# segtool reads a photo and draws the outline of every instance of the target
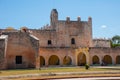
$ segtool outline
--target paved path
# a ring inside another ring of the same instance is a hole
[[[95,67],[98,68],[108,68],[112,69],[110,68],[115,69],[119,69],[116,71],[99,71],[85,72],[58,72],[54,73],[56,72],[46,73],[42,73],[38,74],[40,73],[28,74],[14,75],[4,76],[0,76],[0,80],[3,79],[1,80],[8,79],[12,79],[21,78],[25,78],[30,77],[28,78],[33,77],[47,76],[57,76],[70,75],[83,75],[96,74],[120,74],[120,67],[119,66],[117,67],[103,67],[99,66],[101,67]],[[118,77],[119,79],[120,80],[120,77]],[[74,79],[73,78],[73,80],[74,80]]]
[[[3,79],[3,80],[6,79],[12,79],[21,78],[25,78],[30,77],[28,78],[33,77],[47,76],[57,76],[70,75],[83,75],[96,74],[120,74],[120,71],[104,71],[106,72],[102,71],[95,71],[93,72],[65,72],[51,73],[53,72],[49,73],[42,73],[38,74],[40,73],[28,74],[14,75],[4,76],[0,76],[0,80]]]
[[[75,78],[63,79],[51,79],[54,80],[120,80],[120,77],[95,77],[93,78]]]

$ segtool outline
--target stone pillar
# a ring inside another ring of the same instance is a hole
[[[78,57],[77,50],[75,50],[75,58],[74,56],[75,62],[75,66],[78,66],[78,59],[77,55]]]
[[[90,61],[89,57],[89,53],[87,51],[86,54],[86,63],[89,64],[90,64],[89,60]]]
[[[117,63],[116,58],[117,56],[118,55],[114,56],[114,63],[116,66],[116,61]]]
[[[45,57],[45,66],[46,66],[50,65],[49,64],[48,65],[49,59],[48,57]]]
[[[79,59],[75,58],[75,66],[78,66],[78,60]]]
[[[36,57],[36,69],[40,69],[40,57],[38,57],[40,56]]]
[[[92,58],[93,56],[90,55],[89,58],[90,62],[89,60],[91,66],[92,64],[93,66]]]
[[[60,60],[60,64],[62,67],[63,63],[63,59],[65,58],[61,57]]]
[[[99,57],[100,66],[102,63],[103,57]]]
[[[71,57],[72,61],[72,65],[77,66],[76,63],[76,57],[75,56],[77,55],[75,55]]]
[[[115,56],[111,56],[112,60],[112,64],[115,65],[116,63],[116,57]]]

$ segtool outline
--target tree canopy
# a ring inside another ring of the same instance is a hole
[[[116,35],[112,37],[111,42],[111,46],[114,47],[120,47],[120,36],[118,35]]]

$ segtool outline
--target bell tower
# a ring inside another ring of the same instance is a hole
[[[50,17],[50,23],[53,29],[57,28],[56,27],[56,25],[58,21],[58,13],[56,9],[52,9]]]

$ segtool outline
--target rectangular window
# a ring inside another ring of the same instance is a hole
[[[16,56],[16,64],[22,64],[22,56]]]
[[[48,45],[51,45],[52,44],[51,40],[48,40]]]
[[[73,37],[71,40],[71,44],[75,44],[75,39]]]

